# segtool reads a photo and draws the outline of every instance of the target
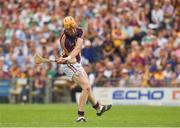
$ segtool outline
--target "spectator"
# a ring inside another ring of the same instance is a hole
[[[114,48],[112,39],[111,34],[107,34],[106,37],[105,41],[104,42],[102,47],[102,51],[104,56],[104,58],[110,58],[112,60],[113,57],[112,54],[115,50],[115,48]]]
[[[126,44],[124,45],[130,45],[132,37],[134,36],[134,32],[133,28],[130,24],[130,22],[128,18],[124,20],[121,27],[121,31],[125,33],[126,37],[126,41],[125,39]]]
[[[165,77],[163,73],[163,69],[160,65],[157,70],[158,71],[155,71],[152,75],[150,82],[151,86],[154,87],[161,87],[165,86],[164,83],[164,79]]]
[[[162,25],[162,23],[164,19],[164,14],[162,8],[161,10],[161,6],[159,2],[155,2],[152,10],[151,11],[151,15],[152,15],[151,19],[153,22],[155,24],[159,27],[163,26]]]
[[[112,31],[112,35],[113,43],[115,47],[116,48],[121,47],[119,46],[124,45],[124,41],[126,37],[124,32],[123,32],[118,28],[114,28]]]
[[[171,3],[171,0],[165,0],[164,3],[163,8],[162,6],[164,17],[164,23],[166,24],[166,28],[169,29],[173,28],[172,27],[172,22],[174,21],[172,21],[175,14],[174,12],[174,8]]]
[[[94,61],[94,58],[95,54],[94,56],[95,51],[92,46],[91,42],[89,40],[85,40],[84,45],[85,43],[85,46],[82,50],[82,55],[91,63],[95,62]]]
[[[45,80],[46,70],[44,69],[40,69],[39,75],[38,73],[35,80],[34,90],[33,88],[34,92],[33,93],[34,98],[34,102],[37,103],[43,103],[44,102],[44,98],[42,97],[44,97],[45,89]]]
[[[4,60],[5,61],[4,57],[2,56],[0,56],[0,79],[9,79],[10,75],[9,77],[8,68],[9,67],[5,64]]]

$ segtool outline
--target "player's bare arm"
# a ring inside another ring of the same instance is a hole
[[[61,40],[60,47],[61,45],[62,51],[60,57],[58,59],[57,63],[60,64],[66,62],[62,60],[64,59],[62,59],[65,54],[67,54],[67,52],[65,52],[65,45],[64,47],[65,40],[65,36],[64,34]]]
[[[78,38],[77,41],[76,45],[73,51],[71,52],[67,58],[68,60],[68,57],[71,58],[75,58],[81,51],[83,43],[83,39],[82,38]]]
[[[76,58],[75,58],[81,51],[83,43],[83,39],[82,38],[78,38],[76,44],[76,45],[72,52],[68,53],[68,52],[65,47],[64,45],[65,41],[65,34],[62,38],[60,45],[61,45],[62,51],[62,56],[58,59],[58,63],[65,63],[67,61],[74,63],[76,60]],[[63,57],[63,55],[69,55],[67,57]]]

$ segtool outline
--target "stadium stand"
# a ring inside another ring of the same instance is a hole
[[[6,86],[3,90],[9,89],[11,95],[13,89],[17,90],[19,87],[18,97],[13,101],[13,98],[9,98],[11,102],[33,102],[43,103],[49,101],[45,94],[50,93],[52,97],[61,91],[57,88],[59,83],[65,85],[64,79],[60,78],[65,76],[59,69],[59,65],[54,63],[46,65],[35,65],[33,61],[33,56],[36,52],[40,53],[43,57],[51,58],[55,58],[53,47],[54,42],[59,36],[63,30],[62,24],[62,20],[65,16],[69,15],[73,16],[85,32],[84,45],[82,52],[82,63],[88,73],[92,87],[180,87],[180,5],[179,0],[33,0],[29,1],[23,0],[6,0],[0,2],[0,79],[10,81],[11,85]],[[18,85],[19,79],[27,79],[27,84],[23,86]],[[77,89],[74,85],[71,89]],[[0,96],[3,94],[0,91]]]

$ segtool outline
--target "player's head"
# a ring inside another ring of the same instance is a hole
[[[70,35],[75,35],[76,33],[77,24],[76,23],[73,17],[69,16],[66,16],[68,17],[65,17],[63,21],[63,25],[65,29],[66,32]]]

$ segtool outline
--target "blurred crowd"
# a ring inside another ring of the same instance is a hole
[[[44,82],[47,78],[54,79],[58,78],[64,75],[59,69],[59,67],[56,63],[36,65],[34,64],[33,55],[37,52],[44,57],[51,58],[55,58],[55,54],[53,48],[54,44],[62,32],[63,28],[62,21],[64,17],[69,15],[74,17],[77,22],[84,30],[85,37],[82,52],[82,63],[89,76],[90,82],[92,86],[105,87],[180,87],[180,4],[180,0],[0,0],[0,79],[27,78],[34,78],[34,89],[40,92],[45,86]]]

